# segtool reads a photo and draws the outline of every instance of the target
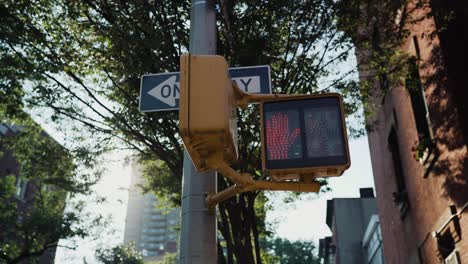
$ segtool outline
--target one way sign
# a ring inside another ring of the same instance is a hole
[[[170,73],[164,73],[143,75],[141,80],[139,108],[141,112],[166,111],[175,110],[179,109],[180,83],[179,77],[179,72],[174,72]],[[261,66],[229,68],[229,76],[243,90],[250,93],[256,93],[271,94],[271,87],[270,68],[266,65]]]

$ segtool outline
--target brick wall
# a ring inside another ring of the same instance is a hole
[[[430,123],[439,157],[424,165],[415,159],[413,148],[418,140],[418,134],[410,96],[404,84],[392,84],[390,91],[385,94],[378,92],[378,83],[371,99],[375,108],[375,114],[366,121],[372,125],[372,129],[369,133],[369,141],[384,245],[384,252],[387,263],[436,263],[441,263],[441,257],[436,238],[432,235],[434,231],[441,231],[439,236],[448,230],[452,232],[455,239],[455,245],[460,254],[461,263],[468,263],[468,240],[467,236],[468,224],[468,209],[459,217],[452,217],[459,220],[458,231],[452,220],[445,228],[441,228],[451,217],[454,212],[458,214],[468,200],[467,145],[463,130],[464,122],[460,104],[456,97],[459,88],[450,86],[455,83],[450,81],[451,76],[444,65],[444,56],[435,28],[434,19],[428,17],[409,27],[410,33],[400,49],[410,56],[419,57],[418,65],[430,117]],[[397,190],[396,172],[388,140],[392,128],[396,131],[402,170],[407,192],[409,209],[402,215],[401,204],[394,201],[394,194]],[[372,72],[361,66],[360,75],[361,79],[371,78]],[[422,18],[431,10],[427,7],[418,10],[412,15]],[[358,60],[365,63],[368,52],[364,50],[357,50]],[[450,211],[450,206],[454,206],[454,211]]]

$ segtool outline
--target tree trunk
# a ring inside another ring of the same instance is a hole
[[[253,236],[255,249],[256,263],[258,264],[262,264],[260,247],[259,240],[259,233],[258,231],[255,210],[254,206],[255,202],[255,199],[257,194],[252,192],[253,193],[248,193],[248,201],[249,207],[248,205],[249,215],[249,220],[253,223],[252,226]]]
[[[218,223],[218,228],[220,231],[225,240],[226,244],[227,254],[227,264],[234,264],[233,246],[233,242],[230,229],[229,222],[226,212],[226,208],[224,204],[220,203],[218,208],[219,208],[220,217],[221,217],[220,221]],[[224,255],[223,253],[223,257],[224,259]]]
[[[254,256],[252,241],[258,240],[259,237],[252,239],[253,233],[253,227],[256,224],[251,222],[252,217],[249,215],[252,211],[254,213],[253,208],[248,208],[248,203],[246,200],[250,194],[242,194],[237,197],[232,198],[219,205],[220,215],[221,220],[220,222],[219,229],[226,242],[227,248],[227,263],[252,264],[260,263]]]

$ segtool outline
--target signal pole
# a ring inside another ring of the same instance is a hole
[[[217,264],[217,232],[216,209],[209,210],[206,205],[205,200],[207,193],[217,193],[217,172],[201,173],[197,173],[188,153],[184,149],[182,204],[182,215],[179,264]],[[198,55],[212,55],[216,54],[216,19],[213,0],[192,0],[190,20],[190,37],[189,50],[191,54]]]

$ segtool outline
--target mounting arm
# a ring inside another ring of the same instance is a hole
[[[226,164],[223,164],[215,169],[236,184],[218,193],[207,195],[206,202],[208,208],[213,208],[217,204],[234,196],[240,193],[257,190],[268,190],[285,191],[308,192],[319,192],[320,188],[320,183],[313,181],[309,182],[297,181],[286,182],[270,181],[259,181],[253,180],[251,175],[247,173],[240,174]]]
[[[285,98],[290,97],[301,98],[301,95],[279,94],[254,94],[246,92],[239,88],[237,84],[233,81],[232,84],[234,90],[234,94],[236,98],[238,108],[239,107],[244,108],[249,104],[254,103],[258,103],[270,100],[272,100],[280,98]],[[302,95],[306,98],[310,95]]]

